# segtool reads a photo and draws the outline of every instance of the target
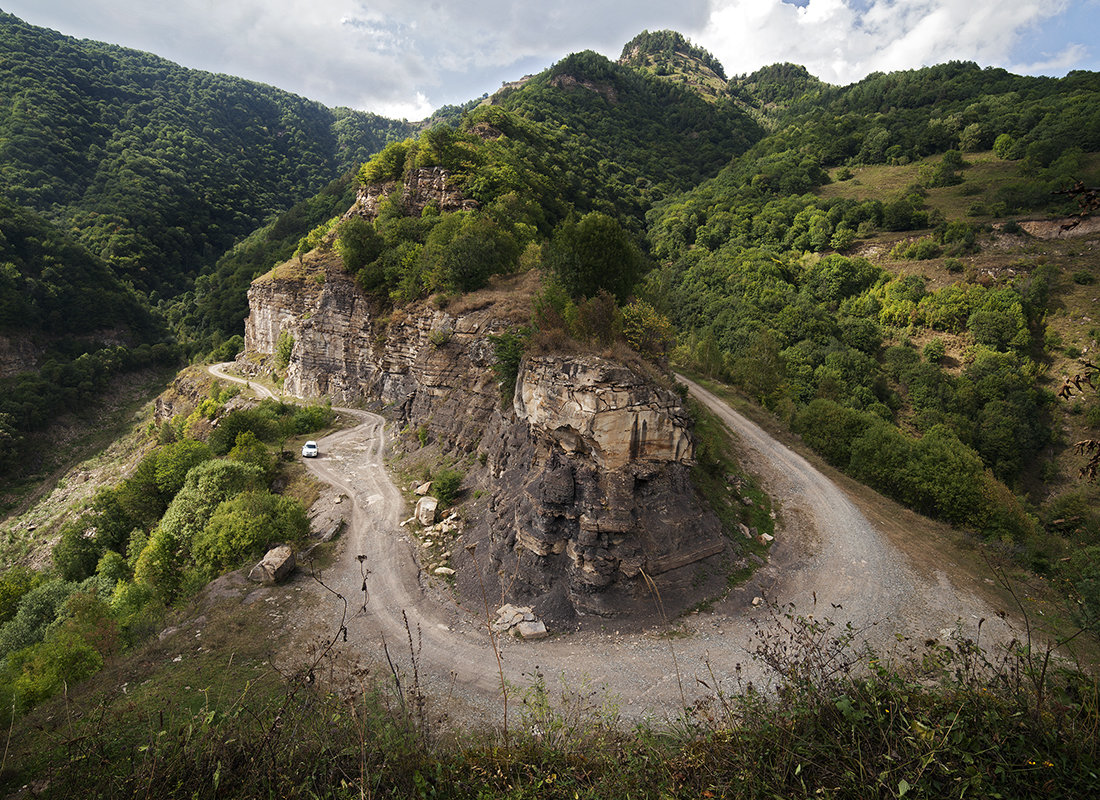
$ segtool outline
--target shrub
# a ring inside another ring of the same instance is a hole
[[[432,477],[432,493],[444,507],[452,505],[458,494],[465,474],[455,469],[441,469]]]
[[[935,364],[939,363],[944,357],[946,353],[946,346],[942,338],[936,338],[929,341],[925,346],[923,350],[923,357],[929,362]]]
[[[259,555],[276,543],[299,544],[308,536],[309,524],[303,504],[293,498],[275,495],[265,490],[254,490],[237,495],[219,504],[202,530],[197,534],[192,547],[193,562],[196,570],[207,577],[212,577],[225,568],[235,566],[248,557]]]
[[[64,603],[77,588],[77,584],[59,579],[53,579],[42,583],[24,595],[13,618],[0,627],[0,658],[10,653],[32,645],[42,640],[49,625],[53,622]]]
[[[373,261],[381,254],[384,244],[370,222],[357,215],[340,223],[337,229],[336,249],[342,260],[345,270],[354,274]]]
[[[282,330],[279,335],[276,342],[275,361],[276,369],[280,371],[285,370],[289,364],[295,342],[293,337],[288,331]]]
[[[494,359],[492,367],[495,376],[499,383],[501,398],[502,403],[510,402],[514,394],[520,365],[526,348],[530,338],[530,331],[525,328],[496,335],[489,334],[488,338],[493,347]]]

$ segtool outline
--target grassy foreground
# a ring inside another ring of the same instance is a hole
[[[443,718],[420,692],[412,668],[359,668],[351,681],[333,681],[332,651],[323,644],[294,674],[276,672],[269,639],[254,635],[273,606],[208,612],[203,646],[179,660],[174,639],[151,643],[124,664],[114,664],[97,684],[43,705],[4,733],[0,794],[19,797],[298,798],[431,797],[478,798],[738,797],[1087,797],[1100,785],[1100,719],[1097,682],[1024,645],[993,656],[959,635],[946,642],[914,643],[905,664],[888,664],[855,643],[855,632],[778,607],[761,623],[752,657],[772,668],[776,684],[768,691],[742,683],[737,694],[718,692],[664,727],[626,727],[599,697],[558,686],[540,674],[514,693],[520,712],[508,731],[459,727]],[[715,676],[730,677],[730,665],[714,665]]]

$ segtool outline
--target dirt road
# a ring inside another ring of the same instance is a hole
[[[613,621],[586,619],[581,631],[534,642],[500,641],[504,679],[511,688],[511,710],[536,669],[576,691],[588,690],[616,704],[625,720],[673,718],[687,704],[709,693],[699,682],[735,691],[734,666],[742,665],[741,677],[760,684],[768,679],[763,667],[750,660],[757,624],[768,612],[751,604],[755,596],[796,605],[798,612],[856,626],[875,645],[888,652],[900,635],[919,640],[941,637],[959,623],[971,637],[984,617],[983,641],[1011,636],[994,609],[976,595],[954,586],[942,571],[916,569],[904,553],[879,533],[839,488],[805,460],[699,386],[685,380],[693,394],[724,421],[740,441],[741,462],[756,474],[781,511],[771,558],[748,585],[737,588],[711,612],[695,614],[674,622],[675,633],[662,624],[642,632],[620,634]],[[298,640],[332,634],[346,619],[348,639],[337,646],[346,656],[381,664],[381,641],[411,673],[406,619],[420,642],[418,670],[431,696],[486,715],[486,721],[500,721],[501,678],[486,629],[484,606],[460,606],[438,580],[420,574],[413,556],[415,544],[399,524],[408,515],[404,500],[381,462],[386,449],[385,420],[368,412],[340,409],[361,419],[360,425],[319,439],[320,457],[306,462],[310,470],[346,498],[348,526],[334,564],[321,575],[325,584],[348,601],[348,613],[336,595],[311,581],[317,602],[293,623]]]

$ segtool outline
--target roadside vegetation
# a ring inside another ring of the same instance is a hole
[[[794,65],[777,65],[726,82],[717,61],[675,34],[648,32],[628,45],[624,65],[582,52],[483,104],[449,112],[415,139],[411,127],[176,68],[151,57],[45,34],[0,14],[17,69],[0,75],[38,110],[4,120],[5,234],[0,239],[0,334],[28,325],[47,345],[40,363],[0,384],[0,469],[18,463],[23,434],[91,401],[116,375],[179,358],[234,355],[249,281],[276,261],[330,248],[383,312],[422,302],[445,308],[507,275],[537,270],[544,278],[528,323],[490,338],[502,399],[510,398],[524,354],[563,350],[608,354],[671,388],[670,362],[736,385],[840,470],[920,512],[948,522],[1055,585],[1084,638],[1100,632],[1100,489],[1076,479],[1100,425],[1093,308],[1100,264],[1093,242],[1047,244],[1023,234],[1024,217],[1059,220],[1079,210],[1070,186],[1100,183],[1099,77],[1027,78],[960,62],[830,87]],[[1098,688],[1087,664],[1071,664],[1029,639],[992,654],[964,635],[904,645],[901,656],[858,649],[854,633],[792,609],[773,609],[750,656],[773,668],[774,686],[740,685],[735,664],[715,665],[711,697],[661,727],[628,728],[601,697],[530,675],[519,728],[459,730],[425,711],[411,638],[408,665],[340,665],[324,643],[305,672],[276,674],[260,610],[221,610],[211,636],[189,651],[151,639],[217,575],[246,563],[274,542],[301,542],[308,532],[303,505],[279,487],[286,441],[331,424],[331,410],[269,402],[238,408],[231,391],[217,390],[152,433],[158,443],[125,479],[100,491],[61,529],[49,569],[10,566],[0,576],[0,788],[48,796],[742,797],[1088,796],[1097,783]],[[728,526],[770,531],[769,503],[743,478],[714,420],[700,413],[697,482]],[[407,203],[400,184],[431,168],[443,168],[466,203],[459,211]],[[355,187],[350,175],[301,200],[359,161],[358,184],[387,189],[376,217],[340,220]],[[88,103],[67,76],[93,73],[90,57],[113,64],[102,102]],[[465,476],[455,465],[427,474],[456,500]],[[114,97],[133,92],[150,123],[132,126]],[[37,146],[35,115],[57,124],[56,148]],[[243,124],[227,127],[210,115],[232,97]],[[295,342],[285,335],[275,367],[285,369]],[[196,100],[186,109],[162,101],[161,92]],[[1060,374],[1083,376],[1059,400]],[[343,668],[355,680],[325,682]],[[410,427],[423,448],[429,432]]]
[[[425,696],[416,678],[417,650],[391,653],[389,664],[346,664],[323,638],[305,666],[291,674],[279,674],[268,665],[274,654],[266,630],[271,604],[205,609],[210,619],[199,641],[189,632],[148,644],[80,688],[37,709],[8,733],[0,785],[6,792],[33,785],[36,797],[131,797],[374,797],[595,798],[802,797],[1087,796],[1100,778],[1096,681],[1022,642],[1002,653],[985,653],[961,631],[941,641],[907,644],[901,661],[856,647],[857,632],[790,608],[764,609],[750,658],[771,668],[769,686],[749,686],[738,680],[736,665],[713,663],[708,696],[666,723],[628,727],[598,688],[567,686],[539,670],[527,677],[506,735],[492,723],[471,724],[460,709]],[[335,690],[350,673],[356,689]]]
[[[254,405],[229,405],[239,392],[214,385],[190,415],[178,415],[151,432],[157,443],[122,482],[102,489],[62,527],[52,553],[52,570],[9,567],[0,577],[0,717],[10,722],[43,700],[98,671],[104,663],[137,646],[158,630],[169,610],[190,598],[212,579],[259,556],[275,544],[303,545],[310,533],[305,508],[297,498],[270,490],[284,470],[281,455],[287,439],[329,427],[333,414],[327,406],[301,406],[266,400]]]

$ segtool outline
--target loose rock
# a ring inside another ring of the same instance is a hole
[[[271,585],[278,583],[286,579],[296,568],[296,559],[293,551],[288,545],[282,545],[269,550],[263,558],[249,573],[249,579],[255,582]]]

